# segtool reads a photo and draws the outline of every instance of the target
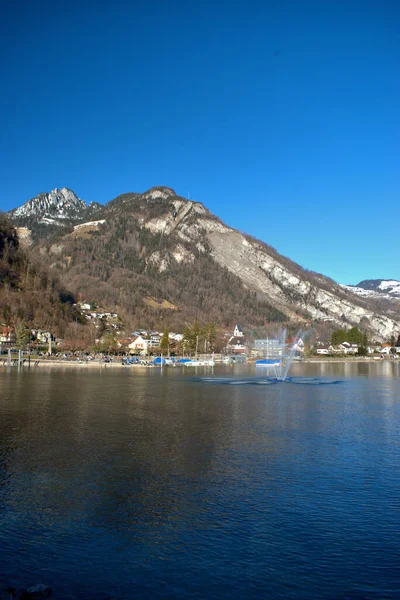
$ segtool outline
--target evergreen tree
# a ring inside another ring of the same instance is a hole
[[[186,327],[183,333],[184,339],[184,343],[185,347],[191,351],[195,351],[199,346],[201,339],[201,329],[198,323],[196,321],[192,326]]]
[[[103,337],[101,347],[103,352],[115,352],[117,348],[113,335],[111,333],[107,332]]]
[[[360,345],[367,346],[368,342],[367,334],[363,334],[357,327],[353,327],[348,330],[340,329],[333,332],[331,338],[331,342],[334,346],[340,344],[344,342],[355,343]]]
[[[16,338],[17,346],[21,349],[25,349],[28,343],[30,342],[31,338],[31,333],[29,329],[24,321],[21,321],[21,322],[17,328],[16,333]]]
[[[165,328],[162,337],[160,341],[160,348],[163,353],[168,353],[169,356],[169,348],[170,344],[169,337],[169,333],[168,328]]]
[[[346,341],[353,343],[361,344],[363,341],[363,335],[357,327],[352,327],[347,333],[347,337]]]
[[[345,330],[341,329],[333,332],[331,337],[331,341],[332,345],[337,345],[347,341],[347,333]]]
[[[101,339],[108,330],[108,325],[106,317],[102,316],[99,320],[98,337]]]

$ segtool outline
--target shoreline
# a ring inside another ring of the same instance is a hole
[[[124,365],[121,361],[104,363],[97,360],[89,361],[50,360],[41,358],[42,359],[31,360],[30,366],[27,361],[19,367],[14,358],[11,366],[12,368],[37,369],[41,367],[68,367],[106,369],[147,369],[160,368],[160,365],[148,365],[140,364]],[[293,364],[313,364],[336,363],[344,363],[348,364],[355,363],[380,364],[385,363],[400,364],[400,360],[393,359],[365,357],[351,358],[337,358],[333,357],[327,358],[321,358],[308,358],[301,362],[297,361]],[[0,367],[8,368],[7,360],[0,362]],[[253,366],[256,364],[250,360],[245,363],[241,363]],[[214,365],[217,366],[226,364],[221,362]],[[163,368],[170,368],[169,365]]]
[[[369,357],[347,358],[336,358],[332,357],[327,359],[315,358],[305,359],[302,363],[352,363],[365,363],[378,364],[387,362],[394,363],[400,363],[400,360],[387,358],[375,358]]]
[[[11,364],[11,368],[37,369],[41,367],[68,367],[91,368],[130,368],[133,366],[136,368],[143,368],[145,369],[151,367],[151,365],[131,365],[128,367],[120,362],[103,363],[98,361],[78,361],[35,359],[37,360],[31,360],[30,366],[27,361],[19,367],[18,364]],[[7,361],[0,363],[0,367],[8,367]]]

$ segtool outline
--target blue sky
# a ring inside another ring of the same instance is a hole
[[[16,1],[3,8],[1,31],[0,104],[1,210],[13,209],[41,191],[67,186],[86,201],[106,202],[122,192],[145,190],[155,185],[169,185],[179,194],[202,202],[228,224],[262,239],[308,269],[324,273],[342,283],[355,283],[364,278],[400,278],[399,244],[400,68],[400,5],[397,0],[368,1],[293,0],[225,2],[203,0],[197,3],[173,1],[92,3],[72,1]]]

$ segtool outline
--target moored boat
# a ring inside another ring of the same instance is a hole
[[[201,366],[212,366],[216,365],[214,359],[204,359],[202,360],[196,359],[192,360],[190,360],[183,363],[185,367],[186,366],[194,367]]]
[[[274,368],[281,365],[281,360],[279,359],[260,359],[255,362],[255,366],[257,367],[270,368]]]

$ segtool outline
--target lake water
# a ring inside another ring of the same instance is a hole
[[[0,370],[0,589],[11,585],[25,587],[41,582],[51,585],[57,599],[225,599],[286,599],[377,600],[400,599],[400,365],[387,362],[379,364],[324,364],[294,365],[291,374],[321,379],[298,384],[252,385],[265,377],[248,366],[210,370],[166,369],[159,371],[36,368],[23,372]],[[202,376],[228,379],[204,380]]]

